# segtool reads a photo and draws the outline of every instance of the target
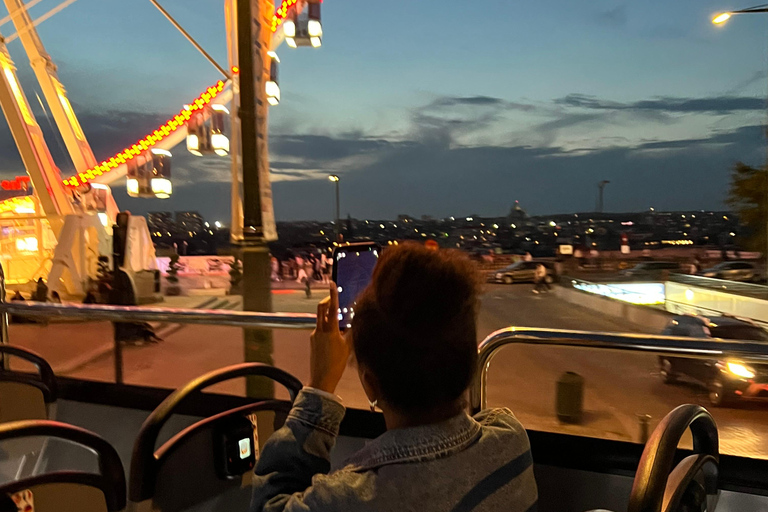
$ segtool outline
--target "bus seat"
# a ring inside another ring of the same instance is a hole
[[[0,424],[14,421],[55,419],[56,402],[58,393],[56,378],[49,364],[40,356],[26,349],[7,345],[0,345],[0,356],[9,360],[11,370],[0,364]],[[41,470],[47,440],[38,438],[6,442],[0,452],[0,482],[6,480],[9,475],[25,476],[35,474]],[[38,373],[19,371],[17,362],[21,362],[23,367],[31,363]]]
[[[665,416],[656,428],[644,448],[634,480],[627,512],[682,512],[689,511],[714,512],[719,496],[718,486],[719,462],[718,433],[713,419],[709,412],[701,406],[689,404],[679,406]],[[684,458],[676,465],[677,448],[683,435],[690,428],[692,434],[694,454]],[[599,508],[588,512],[610,512]]]
[[[665,512],[676,512],[687,510],[710,512],[715,509],[719,496],[718,486],[719,466],[719,444],[717,427],[710,413],[701,406],[689,404],[679,406],[665,416],[656,428],[645,446],[634,481],[630,497],[628,512],[660,511]],[[692,434],[694,454],[687,457],[675,465],[677,448],[683,435],[690,428]]]
[[[34,352],[18,347],[6,345],[0,345],[0,356],[5,357],[11,356],[11,363],[15,357],[36,367],[37,374],[8,369],[0,365],[0,423],[23,420],[36,419],[52,419],[55,415],[55,407],[58,391],[56,379],[53,370],[46,360]]]
[[[284,422],[292,403],[302,386],[299,380],[280,369],[259,363],[244,363],[213,371],[194,380],[174,392],[154,410],[143,424],[135,443],[131,463],[129,485],[129,510],[138,511],[247,510],[250,502],[253,470],[259,447]],[[258,401],[200,420],[177,434],[156,450],[155,447],[160,430],[167,420],[189,396],[214,384],[244,376],[262,376],[272,379],[288,389],[291,401],[273,400]],[[225,460],[234,448],[234,454],[229,463]]]
[[[96,454],[98,458],[99,472],[90,472],[70,470],[47,472],[13,481],[0,485],[0,510],[33,510],[37,512],[116,512],[124,509],[126,502],[126,484],[123,466],[115,449],[106,441],[94,433],[74,426],[47,420],[27,420],[0,424],[0,441],[14,439],[37,437],[69,441]]]

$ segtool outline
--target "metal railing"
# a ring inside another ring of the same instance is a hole
[[[655,335],[623,334],[547,329],[509,327],[489,335],[479,346],[478,368],[470,389],[470,403],[473,412],[478,412],[487,406],[486,388],[488,369],[493,358],[502,347],[513,344],[542,345],[630,351],[701,358],[711,358],[715,356],[727,356],[755,362],[768,362],[768,345],[752,342],[674,337]],[[0,266],[0,343],[9,344],[8,321],[10,314],[36,318],[66,318],[93,321],[134,322],[162,322],[184,324],[204,324],[231,327],[262,329],[312,329],[315,325],[315,315],[299,313],[265,313],[237,312],[217,310],[94,305],[70,305],[7,301],[2,266]],[[115,382],[123,384],[122,343],[115,341]]]
[[[724,356],[742,359],[748,362],[768,362],[768,346],[763,343],[650,335],[602,333],[551,329],[521,328],[511,327],[496,332],[487,337],[479,346],[478,368],[470,389],[470,403],[473,414],[487,408],[487,376],[491,361],[501,348],[508,345],[517,344],[575,347],[581,347],[593,349],[632,351],[706,359],[719,356]]]
[[[16,315],[28,318],[55,319],[76,319],[88,321],[133,322],[161,322],[181,324],[203,324],[230,327],[261,329],[311,329],[315,327],[315,315],[300,313],[262,313],[204,309],[158,308],[127,306],[60,304],[7,300],[4,272],[0,264],[0,344],[10,344],[8,328],[10,315]],[[114,363],[115,383],[123,384],[123,360],[122,355],[123,343],[114,339]]]

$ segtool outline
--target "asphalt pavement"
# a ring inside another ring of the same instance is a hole
[[[641,435],[640,418],[649,415],[651,429],[672,409],[683,403],[697,403],[708,408],[718,424],[722,453],[768,458],[768,402],[744,402],[728,408],[709,407],[706,390],[689,381],[669,386],[661,381],[655,355],[594,349],[519,345],[503,348],[491,363],[488,380],[488,405],[510,407],[528,428],[640,442]],[[533,327],[610,332],[642,332],[625,325],[618,319],[571,304],[546,294],[533,295],[530,285],[490,285],[482,299],[479,332],[484,335],[509,325]],[[555,416],[555,386],[559,377],[568,370],[577,373],[585,379],[584,422],[580,425],[562,425]]]
[[[639,441],[640,435],[639,416],[650,415],[651,429],[670,410],[681,403],[698,403],[707,406],[706,391],[690,384],[664,385],[658,375],[655,356],[603,350],[520,345],[503,349],[491,364],[488,382],[488,405],[510,407],[528,428],[624,440]],[[207,371],[244,361],[242,329],[196,325],[157,325],[157,329],[164,341],[158,344],[125,347],[124,356],[124,374],[126,383],[175,388]],[[619,320],[563,301],[550,294],[533,295],[531,285],[488,285],[482,300],[478,329],[479,341],[495,330],[512,325],[534,327],[615,332],[633,332]],[[92,380],[113,381],[112,325],[101,322],[11,326],[11,343],[31,348],[47,358],[57,374]],[[722,452],[768,458],[768,404],[752,403],[725,409],[711,409],[720,429]],[[309,375],[309,331],[276,330],[273,334],[273,363],[306,382]],[[566,371],[577,372],[585,379],[585,415],[581,425],[564,425],[557,420],[554,409],[556,380]],[[312,298],[306,298],[302,290],[280,289],[273,293],[274,310],[279,311],[313,312],[317,303],[327,292],[315,288]],[[349,367],[337,391],[349,407],[368,408],[354,367]],[[189,298],[174,299],[183,307],[201,306],[234,309],[241,307],[239,297]],[[245,388],[243,380],[218,385],[212,391],[242,394]],[[278,389],[277,397],[287,397],[287,392]]]

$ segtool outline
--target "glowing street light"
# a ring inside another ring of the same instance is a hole
[[[719,25],[723,24],[729,20],[734,14],[766,13],[768,13],[768,5],[761,5],[745,9],[728,12],[717,15],[712,20],[713,23]],[[768,232],[768,218],[766,218],[766,229]],[[765,252],[766,257],[768,257],[768,249]],[[763,193],[768,195],[768,189]],[[768,201],[768,196],[763,199]],[[735,236],[732,232],[730,236]]]

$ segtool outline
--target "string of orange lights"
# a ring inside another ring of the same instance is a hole
[[[77,188],[125,163],[141,153],[156,145],[188,122],[194,112],[203,108],[216,98],[223,90],[226,85],[224,81],[220,81],[215,85],[210,87],[172,118],[152,132],[128,148],[101,163],[93,168],[63,180],[64,185],[70,188]],[[286,18],[290,9],[296,4],[298,0],[283,0],[281,4],[276,10],[272,20],[271,27],[272,32],[276,31]],[[233,67],[233,72],[237,73],[238,69]]]
[[[196,99],[183,109],[175,116],[149,134],[121,152],[102,162],[93,168],[63,180],[63,184],[70,188],[77,188],[127,162],[142,152],[156,145],[188,122],[194,112],[203,108],[210,103],[224,90],[225,82],[220,80],[216,85],[208,88]],[[31,196],[23,196],[0,201],[0,214],[11,212],[26,212],[35,207]],[[273,33],[283,23],[292,7],[296,4],[299,0],[282,0],[281,4],[276,10],[270,27]],[[233,73],[238,73],[238,68],[232,68]]]
[[[220,81],[214,86],[209,88],[190,104],[182,109],[178,114],[148,135],[109,159],[102,162],[93,168],[64,180],[64,185],[71,188],[77,188],[123,164],[150,148],[154,146],[181,127],[190,119],[193,113],[204,108],[225,88],[225,81]]]

